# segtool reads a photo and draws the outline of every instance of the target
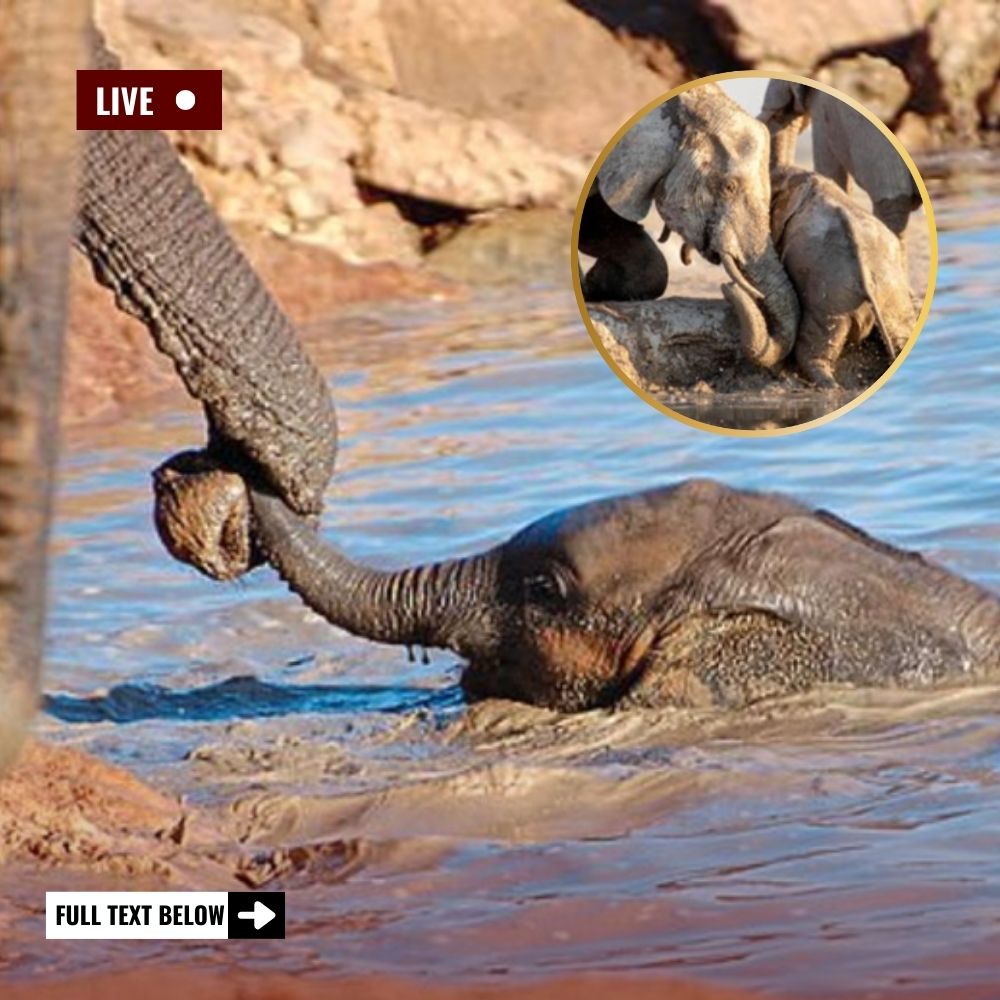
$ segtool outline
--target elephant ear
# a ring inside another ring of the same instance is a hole
[[[650,111],[626,132],[613,149],[600,169],[597,180],[599,190],[605,201],[619,216],[640,223],[650,211],[656,185],[670,169],[674,159],[678,142],[678,125],[675,119],[677,100],[666,102]]]
[[[702,568],[700,584],[710,609],[729,612],[758,611],[837,637],[838,643],[870,643],[873,657],[881,649],[895,647],[899,637],[910,637],[910,645],[936,654],[939,662],[969,663],[971,654],[985,656],[984,640],[971,625],[986,613],[980,606],[985,603],[997,618],[996,603],[978,587],[925,560],[921,555],[886,544],[828,512],[819,509],[809,514],[785,516],[741,544],[738,560],[711,558]],[[996,637],[987,639],[995,651]]]

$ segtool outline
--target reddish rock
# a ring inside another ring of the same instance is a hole
[[[863,54],[850,58],[835,60],[825,65],[817,74],[816,78],[855,98],[884,122],[891,125],[909,98],[910,86],[902,69],[881,57]]]
[[[562,153],[594,155],[630,115],[681,79],[663,79],[625,51],[606,28],[568,3],[509,0],[504,3],[469,3],[464,0],[383,0],[378,15],[392,59],[397,92],[421,103],[471,117],[497,119],[516,128],[539,145]],[[338,9],[339,0],[328,0],[324,6]]]
[[[774,67],[791,69],[808,74],[826,56],[843,50],[880,48],[893,40],[906,38],[922,28],[927,19],[928,5],[921,0],[840,0],[834,7],[826,0],[756,0],[752,3],[741,0],[700,0],[700,7],[712,20],[716,32],[743,64],[763,68]]]
[[[980,106],[989,96],[1000,73],[1000,4],[995,0],[944,0],[933,16],[928,28],[927,55],[931,62],[939,91],[939,101],[949,116],[951,130],[961,137],[968,138],[975,134],[980,125]]]

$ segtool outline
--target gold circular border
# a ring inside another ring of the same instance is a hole
[[[906,359],[923,330],[931,307],[938,275],[938,236],[932,204],[924,181],[911,156],[899,140],[883,122],[854,98],[830,86],[800,75],[763,70],[725,72],[702,77],[674,88],[643,106],[617,130],[599,154],[586,178],[575,210],[571,235],[570,261],[572,285],[583,322],[596,349],[619,380],[646,403],[672,419],[698,429],[726,436],[753,438],[785,436],[821,426],[845,414],[868,399],[892,377]],[[777,79],[806,85],[829,94],[851,106],[879,129],[904,160],[917,186],[925,212],[929,239],[929,263],[927,283],[923,304],[913,331],[899,355],[878,379],[842,406],[818,418],[784,427],[761,430],[727,428],[697,420],[675,411],[633,382],[612,359],[595,330],[583,297],[580,281],[578,238],[584,203],[597,174],[610,152],[627,131],[643,116],[661,104],[687,91],[708,83],[747,78]]]

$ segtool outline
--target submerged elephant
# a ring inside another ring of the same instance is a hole
[[[768,696],[805,690],[821,682],[919,686],[978,677],[1000,668],[1000,602],[995,596],[915,554],[879,542],[827,512],[814,510],[782,495],[735,490],[708,480],[692,480],[670,487],[590,503],[547,516],[481,554],[389,572],[354,563],[262,490],[249,492],[257,541],[291,589],[328,620],[354,634],[381,642],[452,649],[468,662],[462,684],[472,697],[499,696],[570,711],[613,705],[742,706]],[[198,477],[175,476],[168,465],[154,476],[162,510],[182,519],[186,490],[197,490]],[[209,471],[204,486],[216,494],[244,492],[237,478]],[[210,532],[203,496],[195,496],[193,514]],[[215,565],[225,561],[228,542],[219,537]],[[169,542],[172,524],[160,524]]]
[[[915,181],[906,163],[880,130],[854,108],[830,94],[802,84],[775,79],[768,84],[760,117],[772,133],[772,161],[777,165],[793,164],[795,141],[811,119],[812,124],[814,169],[837,183],[845,191],[849,191],[849,178],[853,177],[871,198],[874,213],[895,235],[902,236],[911,212],[920,206],[921,200]]]
[[[723,265],[732,282],[723,289],[730,300],[739,297],[743,352],[750,361],[771,368],[789,353],[798,327],[799,309],[794,290],[776,255],[770,236],[769,136],[766,128],[729,98],[716,84],[695,87],[650,110],[623,135],[602,165],[585,202],[580,228],[579,249],[599,259],[583,280],[586,299],[656,298],[666,287],[667,273],[660,250],[640,225],[654,204],[665,225],[712,263]]]
[[[860,343],[876,324],[889,358],[895,358],[914,331],[916,323],[903,248],[898,238],[883,224],[827,178],[795,167],[776,167],[772,172],[772,231],[781,259],[793,282],[802,306],[802,320],[795,344],[795,359],[803,374],[822,387],[835,387],[835,368],[847,342]]]

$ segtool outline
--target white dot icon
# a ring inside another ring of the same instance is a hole
[[[195,105],[196,101],[195,94],[191,91],[186,89],[179,91],[176,95],[175,102],[178,108],[185,111],[189,110]]]

